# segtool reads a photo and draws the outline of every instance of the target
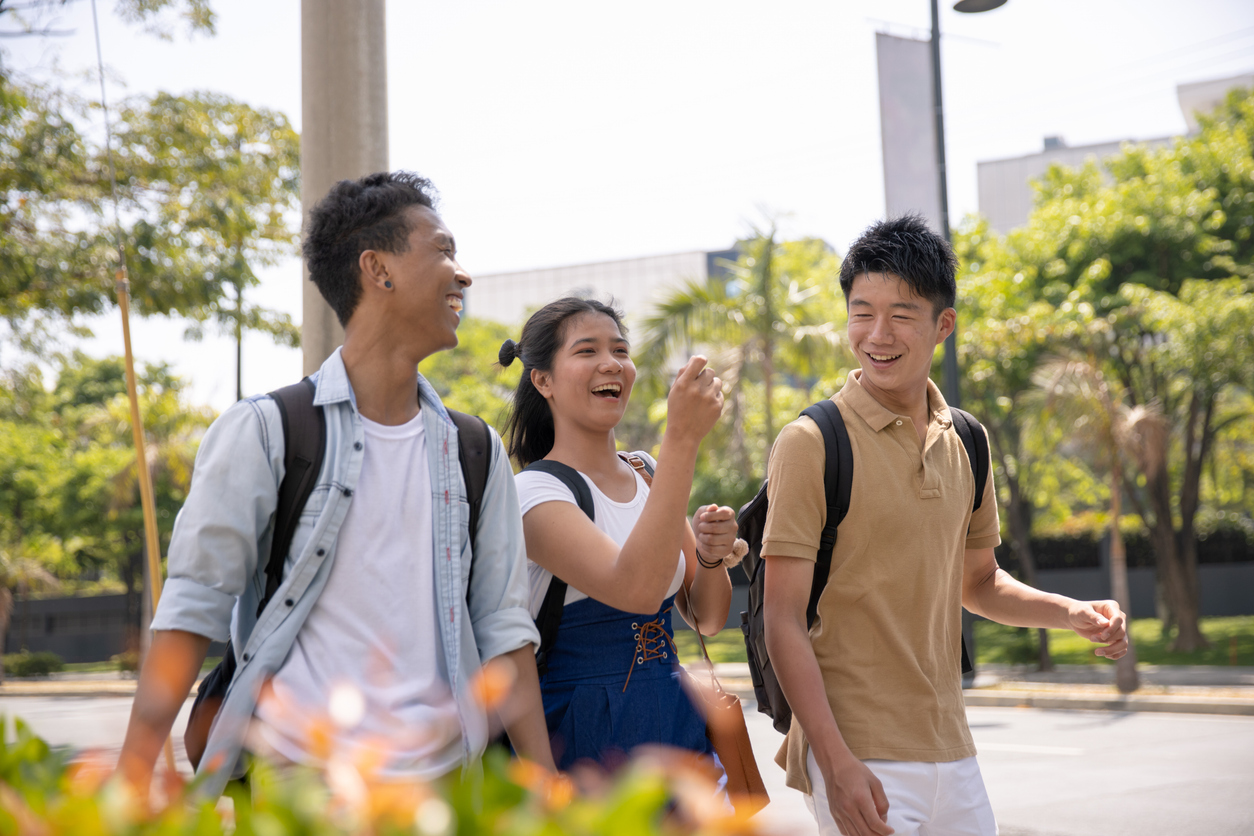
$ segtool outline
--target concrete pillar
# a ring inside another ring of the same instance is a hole
[[[301,150],[302,204],[305,213],[338,181],[388,169],[385,10],[385,0],[302,0],[302,121]],[[302,346],[304,374],[315,372],[328,355],[343,341],[343,331],[333,313],[305,272],[303,284]]]

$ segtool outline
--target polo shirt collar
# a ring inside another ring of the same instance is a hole
[[[868,424],[872,430],[878,432],[898,420],[909,416],[900,416],[878,402],[861,386],[859,378],[861,369],[850,372],[842,389],[843,400]],[[927,382],[928,392],[928,405],[932,420],[938,423],[941,430],[947,429],[953,423],[950,411],[939,388],[929,378]]]

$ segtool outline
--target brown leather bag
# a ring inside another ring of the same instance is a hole
[[[713,672],[713,664],[706,649],[696,616],[687,598],[687,588],[681,585],[680,591],[696,628],[695,632],[710,671],[710,684],[706,685],[685,671],[683,679],[687,690],[706,720],[708,737],[727,775],[727,792],[736,811],[756,812],[769,804],[769,797],[757,766],[739,698],[723,689]],[[634,454],[620,454],[642,477],[648,485],[652,485],[652,473],[642,458]]]
[[[690,673],[685,677],[699,709],[703,711],[707,724],[707,735],[727,775],[727,791],[734,808],[739,812],[746,810],[756,812],[766,806],[770,800],[756,762],[748,732],[740,699],[736,695],[726,692],[717,679],[695,615],[689,606],[698,640],[710,671],[710,684],[701,683]]]

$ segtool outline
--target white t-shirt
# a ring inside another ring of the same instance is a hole
[[[637,490],[634,497],[626,502],[617,502],[605,495],[586,474],[578,472],[590,487],[595,513],[595,525],[621,547],[625,543],[642,511],[650,489],[639,473],[635,473]],[[535,506],[552,501],[562,501],[578,506],[577,501],[567,486],[555,476],[537,471],[522,471],[515,478],[523,518]],[[551,572],[534,562],[529,553],[527,563],[530,591],[530,612],[533,619],[537,617],[553,576]],[[666,595],[677,593],[683,581],[685,569],[685,559],[681,550],[674,577]],[[590,597],[568,584],[564,606]],[[645,457],[652,467],[656,464],[651,458]]]
[[[382,774],[434,777],[456,769],[462,756],[461,729],[442,654],[435,610],[431,484],[422,414],[401,426],[386,426],[362,418],[365,437],[361,475],[338,537],[335,556],[326,585],[303,625],[287,658],[254,711],[262,741],[293,762],[322,766],[327,749],[310,745],[312,728],[332,729],[331,751],[348,757],[374,749],[383,764]]]

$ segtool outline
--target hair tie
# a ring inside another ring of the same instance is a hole
[[[502,344],[498,354],[498,358],[499,362],[502,367],[508,367],[518,355],[518,345],[511,339],[506,339]]]

